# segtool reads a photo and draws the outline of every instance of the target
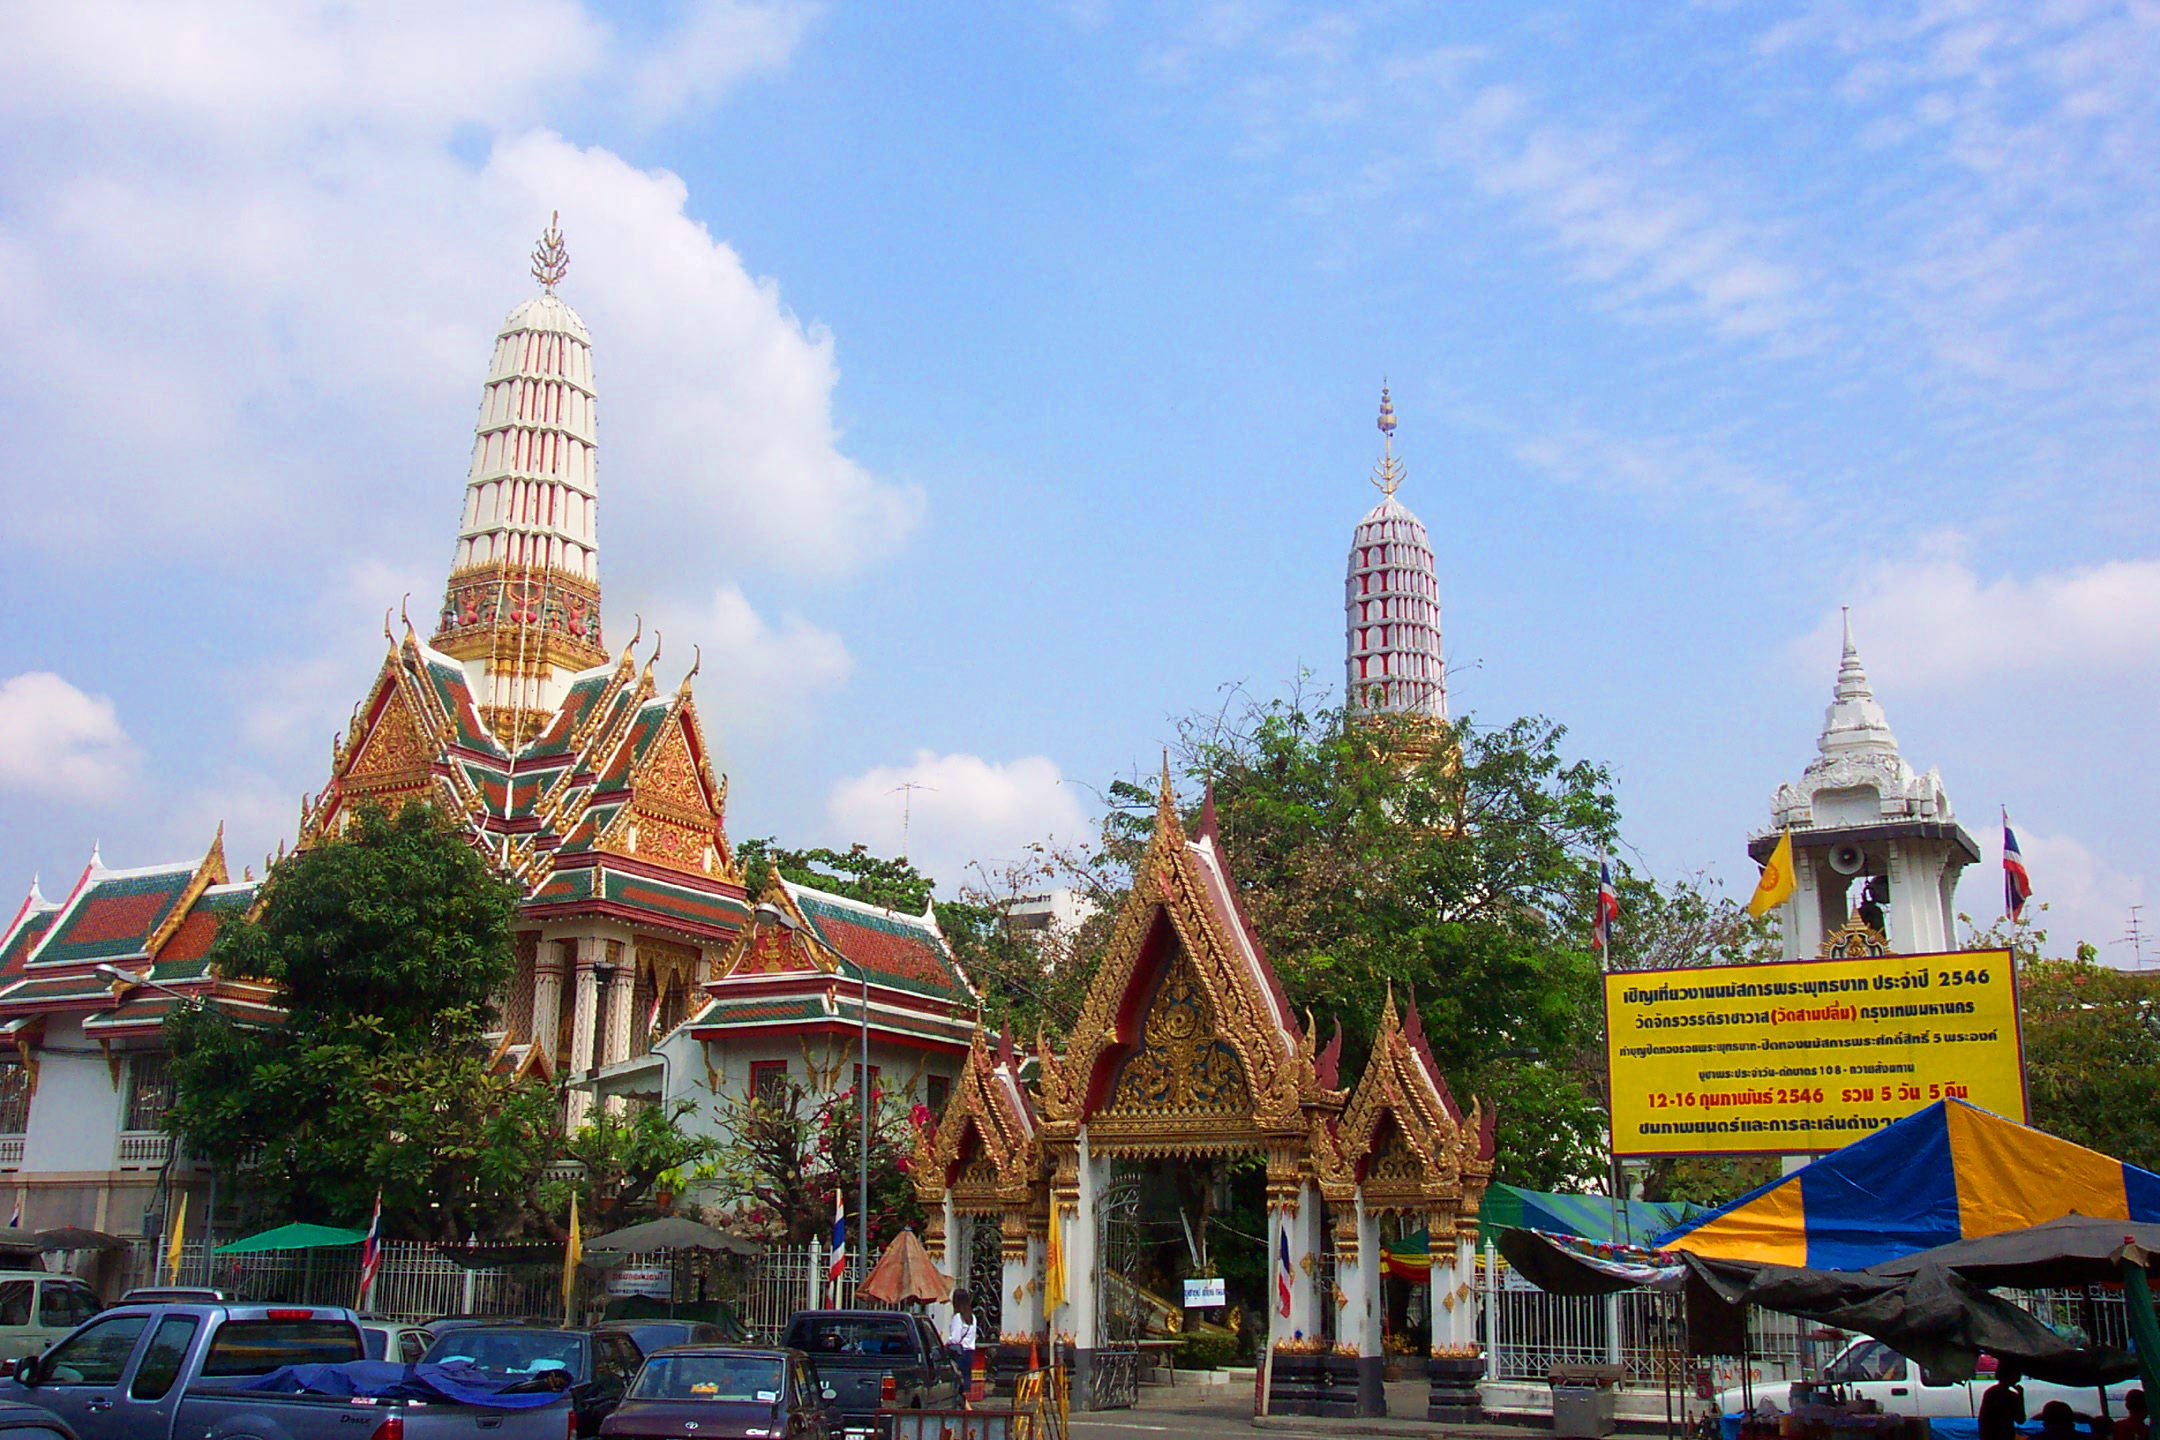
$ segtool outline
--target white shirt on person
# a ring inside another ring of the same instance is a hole
[[[947,1346],[971,1351],[977,1348],[978,1323],[974,1318],[963,1316],[956,1312],[950,1321],[946,1338]]]

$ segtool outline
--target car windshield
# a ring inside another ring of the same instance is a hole
[[[779,1357],[748,1355],[683,1355],[653,1357],[645,1363],[628,1395],[635,1399],[683,1401],[746,1401],[770,1403],[779,1399],[782,1382],[782,1365]]]
[[[815,1316],[799,1321],[788,1342],[815,1355],[840,1354],[882,1356],[911,1356],[915,1349],[907,1317]]]
[[[537,1329],[528,1331],[496,1331],[470,1330],[454,1331],[438,1340],[428,1353],[428,1362],[439,1364],[466,1362],[503,1375],[528,1376],[550,1370],[567,1370],[574,1381],[584,1373],[585,1338],[581,1336]]]

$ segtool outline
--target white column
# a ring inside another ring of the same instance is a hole
[[[1356,1345],[1359,1356],[1383,1355],[1381,1293],[1379,1278],[1380,1243],[1378,1217],[1366,1211],[1361,1194],[1353,1201],[1358,1211],[1357,1229],[1358,1241],[1357,1258],[1353,1261],[1338,1256],[1337,1281],[1348,1299],[1339,1313],[1341,1340]],[[1333,1304],[1332,1297],[1322,1297],[1322,1304]]]
[[[1029,1234],[1017,1248],[1005,1241],[1001,1227],[1001,1278],[1004,1288],[1001,1330],[1014,1335],[1032,1335],[1043,1331],[1043,1303],[1040,1282],[1045,1260],[1043,1242]],[[1049,1356],[1046,1350],[1042,1358],[1048,1364]]]
[[[626,944],[621,959],[608,979],[608,1008],[605,1043],[601,1065],[611,1065],[628,1060],[633,1021],[631,1010],[636,976],[635,949]]]
[[[530,1040],[543,1051],[552,1066],[558,1059],[557,1051],[567,942],[544,940],[538,944],[536,951]]]
[[[593,1067],[598,1001],[597,965],[603,943],[594,937],[579,937],[576,942],[569,1072],[572,1079],[583,1077]],[[590,1091],[570,1090],[565,1125],[574,1132],[581,1123],[591,1103]]]
[[[1054,1328],[1072,1334],[1076,1349],[1091,1351],[1101,1343],[1095,1281],[1097,1265],[1096,1242],[1099,1183],[1097,1164],[1092,1157],[1087,1132],[1083,1125],[1078,1136],[1078,1203],[1076,1211],[1061,1217],[1065,1280],[1064,1304],[1053,1318]]]

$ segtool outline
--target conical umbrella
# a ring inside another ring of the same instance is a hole
[[[925,1248],[911,1229],[903,1229],[881,1256],[869,1275],[858,1287],[857,1295],[888,1304],[897,1304],[903,1301],[942,1302],[951,1295],[953,1282],[937,1269]]]

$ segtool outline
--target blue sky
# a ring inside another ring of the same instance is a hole
[[[701,703],[730,773],[732,832],[898,848],[902,783],[917,782],[909,847],[941,878],[1086,826],[1097,785],[1156,756],[1174,716],[1211,705],[1228,682],[1270,694],[1305,667],[1339,685],[1343,549],[1366,506],[1380,378],[1394,385],[1410,503],[1434,533],[1457,711],[1557,716],[1578,752],[1613,764],[1638,864],[1747,882],[1744,838],[1809,757],[1835,668],[1841,603],[1909,759],[1936,768],[1989,858],[1960,896],[1982,914],[1995,902],[1995,807],[2017,818],[2051,927],[2127,963],[2127,908],[2154,895],[2160,575],[2155,374],[2160,372],[2160,12],[2149,5],[1958,3],[906,6],[718,3],[626,8],[478,0],[472,4],[33,7],[0,65],[0,378],[12,399],[0,542],[0,874],[62,890],[96,838],[111,865],[182,857],[226,820],[237,860],[275,846],[379,658],[385,606],[432,613],[448,560],[489,336],[524,293],[530,240],[559,208],[601,385],[601,549],[609,639],[660,626],[673,674],[702,646]]]

